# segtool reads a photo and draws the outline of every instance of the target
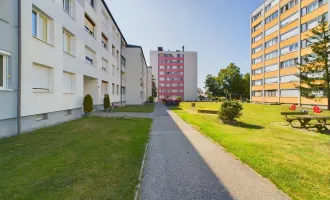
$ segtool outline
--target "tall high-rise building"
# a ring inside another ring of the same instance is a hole
[[[150,64],[152,68],[153,76],[154,74],[158,92],[158,96],[155,101],[160,101],[165,98],[170,97],[176,97],[180,96],[184,100],[197,100],[197,52],[190,52],[184,51],[184,46],[182,51],[178,50],[174,51],[163,51],[163,47],[158,47],[158,51],[150,51]]]
[[[318,101],[307,99],[301,96],[299,90],[295,87],[301,83],[296,75],[299,71],[296,65],[302,61],[302,57],[312,53],[307,40],[311,35],[310,30],[318,25],[319,21],[324,15],[329,22],[329,14],[330,6],[327,0],[266,0],[263,4],[252,13],[250,17],[251,21],[251,99],[253,102],[268,103],[290,103],[305,105],[327,105],[327,99],[322,99]]]

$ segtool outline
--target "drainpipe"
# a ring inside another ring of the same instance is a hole
[[[22,52],[21,47],[21,0],[18,0],[18,79],[17,84],[18,89],[17,90],[17,134],[18,136],[21,132],[21,55],[22,57],[21,50]]]

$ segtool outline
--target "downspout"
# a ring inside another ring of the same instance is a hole
[[[17,93],[17,134],[18,136],[21,132],[21,55],[22,57],[21,48],[21,0],[18,0],[18,75],[17,88],[18,86]]]

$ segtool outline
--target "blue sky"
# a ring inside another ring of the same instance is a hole
[[[225,68],[229,63],[233,62],[241,68],[241,73],[249,72],[250,62],[249,58],[250,38],[250,23],[249,19],[250,13],[262,4],[263,0],[240,0],[236,2],[228,0],[106,0],[109,8],[129,44],[142,45],[148,65],[149,63],[149,50],[155,50],[159,46],[172,50],[180,49],[184,45],[187,51],[198,51],[198,86],[202,87],[206,75],[210,73],[216,75],[221,68]]]

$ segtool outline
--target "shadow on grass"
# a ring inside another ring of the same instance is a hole
[[[175,106],[168,106],[168,109],[173,110],[183,110],[179,107]]]
[[[248,124],[243,122],[239,122],[236,124],[232,124],[230,125],[243,128],[252,129],[263,129],[264,127],[258,125],[252,124]]]

